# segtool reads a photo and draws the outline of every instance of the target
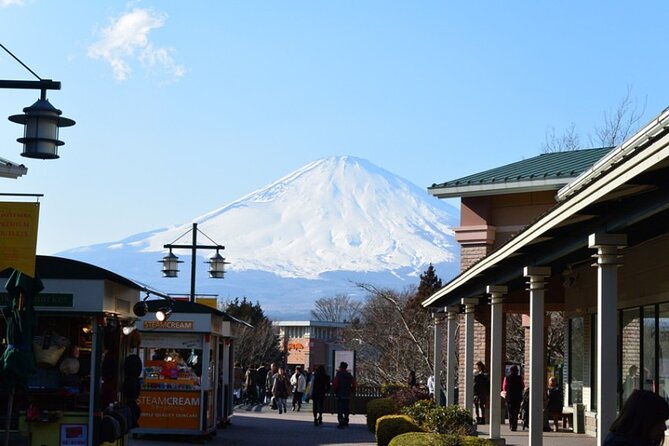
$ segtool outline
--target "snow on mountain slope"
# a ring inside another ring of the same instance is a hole
[[[225,256],[232,261],[231,270],[264,270],[286,277],[317,278],[321,273],[333,271],[380,271],[411,267],[419,269],[428,264],[455,261],[452,227],[456,217],[453,211],[417,187],[364,160],[351,157],[333,157],[313,162],[283,178],[228,205],[196,219],[199,228],[212,239],[226,245]],[[172,241],[188,230],[190,223],[153,235],[145,240],[144,251],[163,251],[163,245]]]
[[[399,177],[362,159],[346,156],[317,160],[261,189],[251,193],[230,204],[193,220],[201,231],[217,243],[225,245],[224,257],[231,263],[225,282],[234,275],[240,280],[245,273],[272,273],[261,275],[271,280],[279,278],[317,281],[359,274],[372,274],[376,278],[386,275],[402,281],[409,277],[417,278],[429,263],[447,265],[447,275],[457,272],[458,247],[451,228],[457,223],[457,209],[428,195],[426,191]],[[164,255],[163,244],[176,242],[190,244],[192,235],[186,233],[193,227],[190,223],[132,236],[120,241],[69,250],[61,255],[97,264],[162,289],[166,284],[160,278],[156,261]],[[253,291],[254,287],[267,291],[272,285],[258,283],[255,278],[251,283],[238,285],[245,295],[260,299]],[[210,257],[212,251],[199,251],[197,256]],[[187,261],[183,251],[176,251],[178,256]],[[207,243],[203,235],[198,235],[198,242]],[[285,294],[291,291],[279,286]],[[198,273],[198,285],[203,274]]]

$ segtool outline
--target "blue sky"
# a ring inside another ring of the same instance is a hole
[[[26,164],[29,174],[17,180],[2,180],[4,193],[43,193],[37,252],[44,254],[93,243],[117,240],[131,234],[185,222],[247,194],[316,159],[334,155],[352,155],[366,159],[423,187],[538,154],[550,127],[559,133],[573,122],[585,146],[589,146],[587,135],[603,121],[603,113],[613,111],[630,87],[646,123],[669,104],[667,81],[669,62],[664,55],[667,2],[660,2],[523,2],[389,1],[142,1],[132,2],[94,1],[0,0],[0,41],[42,77],[62,81],[62,90],[48,93],[51,102],[78,125],[61,130],[61,159],[52,162],[19,157],[21,128],[2,117],[0,124],[1,157]],[[37,99],[38,91],[1,90],[0,116],[14,115]],[[1,79],[32,79],[31,75],[10,57],[0,53]]]

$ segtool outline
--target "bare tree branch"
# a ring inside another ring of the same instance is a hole
[[[357,286],[362,289],[370,293],[380,297],[389,302],[394,308],[411,340],[418,350],[427,367],[431,368],[429,356],[425,351],[422,346],[413,333],[405,317],[402,306],[388,293],[381,290],[370,284],[359,283]]]

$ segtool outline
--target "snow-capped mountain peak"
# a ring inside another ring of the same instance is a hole
[[[271,313],[307,314],[315,299],[340,293],[356,294],[354,283],[365,282],[384,287],[404,286],[418,283],[418,276],[432,262],[442,278],[451,278],[458,270],[458,247],[451,228],[457,223],[457,209],[428,195],[425,190],[365,160],[349,156],[337,156],[314,161],[274,182],[235,201],[181,225],[130,236],[122,240],[69,250],[61,255],[101,266],[161,290],[183,292],[188,289],[188,275],[183,271],[177,279],[163,279],[156,263],[165,253],[163,246],[177,241],[189,243],[193,220],[203,234],[227,247],[222,254],[231,262],[224,282],[207,279],[205,260],[212,252],[198,250],[197,269],[197,289],[199,293],[214,293],[228,298],[245,296],[262,301],[265,309]],[[176,252],[187,263],[188,253]],[[282,304],[290,297],[290,309]]]
[[[226,245],[226,256],[232,260],[231,270],[264,270],[285,277],[317,278],[322,273],[333,271],[382,271],[411,267],[418,270],[427,264],[453,261],[453,236],[451,226],[455,220],[454,213],[416,186],[364,160],[347,155],[317,160],[274,182],[226,206],[195,219],[200,230],[213,239]],[[149,237],[143,251],[162,251],[164,243],[169,243],[187,230],[189,225],[183,225]]]

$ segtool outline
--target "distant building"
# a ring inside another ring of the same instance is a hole
[[[273,325],[278,331],[280,346],[286,357],[286,364],[290,366],[300,365],[307,369],[312,366],[324,365],[328,371],[332,369],[332,352],[338,348],[342,330],[348,326],[349,322],[307,321],[273,321]]]

